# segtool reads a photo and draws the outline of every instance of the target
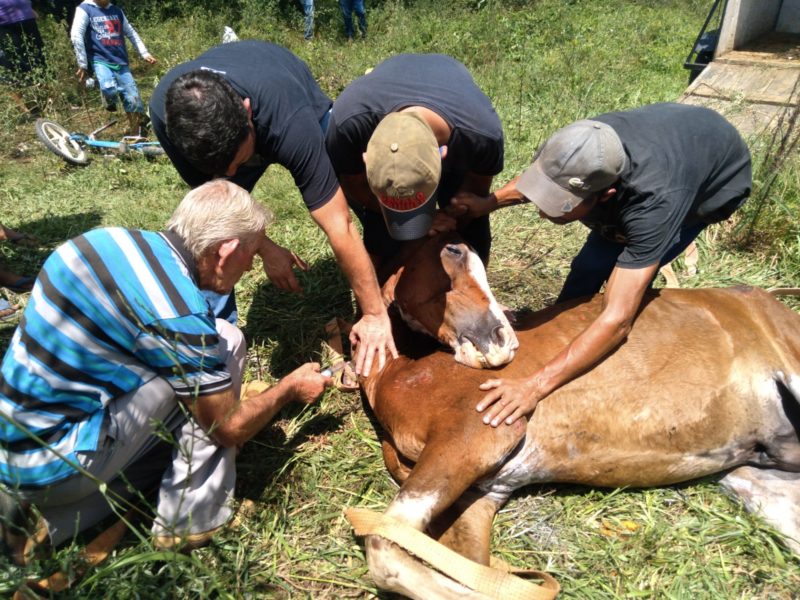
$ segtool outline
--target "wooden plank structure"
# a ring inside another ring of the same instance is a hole
[[[714,59],[689,86],[679,100],[684,103],[708,106],[721,112],[746,135],[758,134],[792,121],[786,117],[800,107],[800,0],[729,0],[725,8]]]

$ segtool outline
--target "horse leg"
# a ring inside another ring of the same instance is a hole
[[[381,441],[384,463],[391,476],[398,484],[402,485],[406,480],[410,474],[413,467],[413,463],[409,463],[405,458],[401,456],[392,442],[386,438]]]
[[[786,545],[796,554],[800,556],[800,473],[760,468],[749,466],[742,466],[726,474],[720,481],[724,488],[741,499],[747,510],[761,517],[784,536]]]
[[[490,557],[490,546],[491,526],[496,512],[505,501],[505,497],[501,500],[492,499],[484,493],[470,489],[431,523],[428,529],[430,535],[441,543],[469,559],[484,565],[489,565]]]
[[[474,482],[494,471],[524,435],[524,428],[504,428],[499,431],[485,426],[476,418],[476,428],[462,427],[428,441],[408,477],[384,514],[424,532],[433,521],[460,498]],[[485,597],[427,566],[394,544],[379,536],[368,536],[365,543],[370,574],[379,587],[400,593],[411,598],[431,600],[481,599]],[[461,541],[471,539],[482,546],[466,553],[487,562],[488,556],[489,528],[494,511],[487,502],[479,502],[464,511],[459,527],[446,536],[460,551],[463,547]],[[396,458],[397,452],[389,452]]]

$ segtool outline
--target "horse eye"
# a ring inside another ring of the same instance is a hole
[[[445,248],[450,254],[456,257],[461,257],[463,253],[462,252],[460,248],[456,245],[453,244],[449,244],[445,246]]]

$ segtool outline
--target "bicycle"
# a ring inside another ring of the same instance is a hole
[[[75,132],[71,133],[55,122],[44,118],[36,119],[35,126],[36,133],[45,147],[69,163],[77,165],[87,165],[90,159],[86,148],[111,150],[119,154],[126,154],[130,152],[138,152],[148,157],[160,156],[165,152],[158,141],[148,141],[140,136],[124,136],[121,141],[115,141],[96,139],[97,134],[117,123],[116,119],[87,134]]]

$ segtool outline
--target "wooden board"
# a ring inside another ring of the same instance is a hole
[[[797,110],[800,105],[800,35],[772,32],[739,49],[728,52],[712,61],[686,90],[678,101],[690,104],[708,106],[722,113],[745,134],[755,134],[784,122],[787,111]]]

